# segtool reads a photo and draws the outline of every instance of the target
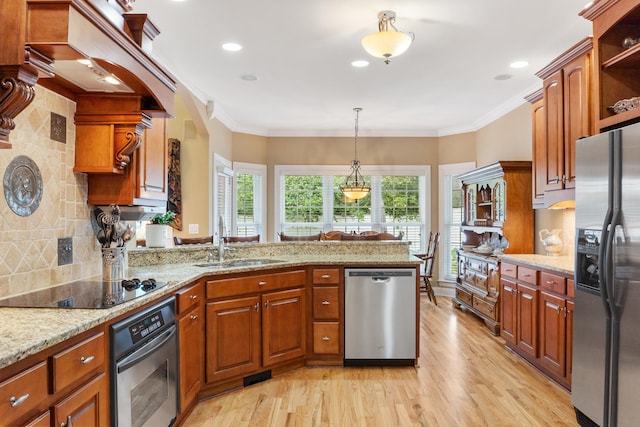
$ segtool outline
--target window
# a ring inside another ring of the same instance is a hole
[[[234,170],[234,183],[235,195],[234,200],[235,204],[234,209],[233,222],[230,234],[240,236],[264,235],[264,226],[266,223],[266,211],[265,207],[266,201],[266,166],[257,164],[234,162],[233,166]]]
[[[438,253],[439,259],[439,268],[440,280],[451,281],[455,281],[458,272],[457,257],[456,249],[460,247],[461,241],[461,228],[463,212],[463,197],[461,183],[455,176],[472,169],[475,167],[475,163],[470,162],[444,165],[439,165],[439,177],[440,187],[439,204],[441,208],[440,225],[441,236]]]
[[[395,234],[402,232],[406,240],[412,241],[411,250],[417,252],[424,250],[425,242],[425,224],[429,224],[429,166],[367,166],[364,172],[368,174],[365,178],[371,183],[370,195],[358,201],[346,200],[338,187],[344,182],[346,170],[342,166],[275,166],[275,190],[276,222],[273,229],[292,235],[304,235],[335,230],[359,233],[370,230]]]
[[[212,223],[216,230],[214,234],[217,240],[219,237],[220,218],[222,218],[225,228],[225,232],[232,223],[232,182],[234,173],[231,167],[232,163],[215,153],[213,163],[214,163],[213,186],[215,193],[213,199],[213,219]]]

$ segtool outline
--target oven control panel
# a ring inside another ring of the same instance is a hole
[[[138,320],[138,322],[134,324],[129,326],[129,332],[131,335],[131,341],[135,344],[144,339],[157,329],[161,328],[165,323],[162,313],[159,309],[158,311],[152,313],[146,317],[142,319]]]

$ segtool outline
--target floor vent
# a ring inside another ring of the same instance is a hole
[[[271,378],[272,378],[271,369],[266,371],[251,375],[243,378],[243,385],[244,387],[257,383],[267,380]]]

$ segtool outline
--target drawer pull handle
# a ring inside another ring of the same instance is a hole
[[[29,397],[30,395],[27,393],[17,398],[14,396],[11,397],[10,400],[11,407],[15,407],[14,408],[20,405],[26,401]]]
[[[268,308],[270,304],[271,303],[267,300],[264,304],[265,308]]]
[[[320,304],[325,305],[330,305],[330,302],[325,300]]]
[[[190,299],[193,300],[197,299],[197,295],[190,295]]]
[[[260,304],[258,303],[256,303],[254,307],[257,313],[259,310]]]
[[[330,337],[326,336],[325,336],[321,339],[324,341],[330,341]]]
[[[546,281],[546,284],[549,285],[555,285],[556,283],[555,281],[551,280],[550,281]]]
[[[93,361],[94,360],[94,356],[91,356],[87,357],[81,357],[80,360],[82,364],[87,364]]]
[[[265,281],[259,281],[258,284],[259,286],[263,286],[267,284],[267,282]]]
[[[192,315],[189,317],[193,320],[197,320],[198,319],[198,315]]]
[[[67,418],[67,422],[65,423],[61,423],[60,427],[73,427],[73,425],[71,416],[70,414]]]
[[[323,274],[321,277],[323,278],[321,279],[329,279],[331,276],[327,274]]]

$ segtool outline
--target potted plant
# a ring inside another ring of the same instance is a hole
[[[146,226],[146,246],[150,248],[163,248],[167,246],[169,224],[175,219],[176,215],[173,211],[168,211],[164,213],[155,215]]]

